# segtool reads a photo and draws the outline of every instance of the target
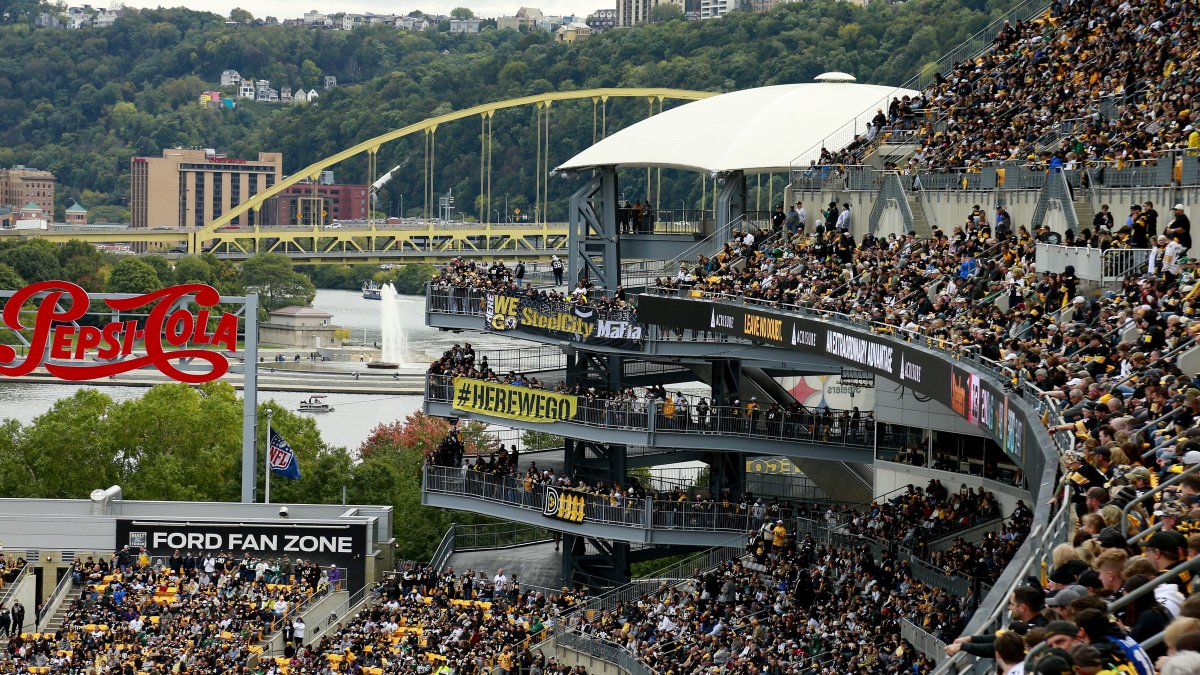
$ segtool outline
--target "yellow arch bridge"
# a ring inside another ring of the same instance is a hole
[[[550,109],[555,102],[590,99],[593,104],[593,142],[606,135],[607,101],[611,98],[645,98],[651,115],[663,109],[663,100],[697,100],[716,95],[711,92],[657,88],[608,88],[538,94],[496,102],[432,117],[373,138],[311,164],[237,206],[201,228],[130,228],[62,227],[47,231],[0,230],[0,236],[33,236],[59,242],[78,239],[97,244],[132,243],[143,249],[192,253],[207,251],[224,258],[243,259],[258,253],[284,253],[299,263],[334,263],[394,261],[432,261],[462,255],[485,260],[511,258],[537,259],[567,249],[568,224],[543,222],[488,223],[492,210],[491,177],[492,119],[497,110],[534,105],[537,111],[535,213],[545,215],[548,202],[550,127]],[[424,185],[425,218],[390,224],[377,222],[239,227],[232,221],[253,210],[257,224],[259,211],[270,198],[303,181],[318,182],[322,171],[350,158],[366,153],[370,183],[377,177],[377,155],[383,144],[419,133],[425,134]],[[433,221],[429,206],[437,200],[433,178],[436,159],[436,131],[441,124],[478,117],[481,125],[480,192],[483,197],[484,223],[445,224]]]

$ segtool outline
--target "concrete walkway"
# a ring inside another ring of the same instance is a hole
[[[561,588],[561,553],[555,551],[554,543],[543,543],[500,549],[493,549],[453,553],[447,564],[453,567],[456,574],[461,574],[467,569],[484,571],[489,577],[494,576],[499,568],[503,568],[511,580],[514,573],[522,584],[556,589]]]

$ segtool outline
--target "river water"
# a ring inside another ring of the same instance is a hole
[[[328,394],[326,401],[335,408],[333,412],[313,415],[326,443],[355,450],[377,425],[403,419],[421,406],[421,397],[412,395],[395,396],[360,394]],[[424,323],[424,296],[400,296],[401,314],[408,347],[403,359],[405,371],[423,371],[429,363],[456,342],[470,341],[477,349],[502,349],[523,346],[521,342],[498,336],[478,333],[456,334],[426,327]],[[349,328],[355,341],[379,342],[380,333],[380,301],[363,300],[359,291],[319,290],[312,306],[334,315],[331,323]],[[13,383],[0,381],[0,418],[13,418],[26,425],[50,409],[57,400],[71,396],[86,385],[73,384]],[[274,400],[293,411],[309,394],[298,392],[260,392],[260,400]],[[144,395],[146,389],[142,387],[104,385],[96,388],[119,402]],[[358,364],[331,364],[320,364],[331,370],[361,368]]]

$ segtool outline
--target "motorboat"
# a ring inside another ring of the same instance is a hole
[[[321,413],[326,412],[333,412],[334,408],[325,402],[326,395],[312,395],[306,400],[301,402],[298,409],[299,412]]]
[[[381,300],[381,288],[372,279],[363,283],[362,288],[363,298],[371,300]]]

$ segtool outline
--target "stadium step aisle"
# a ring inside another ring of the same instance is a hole
[[[86,585],[82,584],[75,584],[67,593],[63,600],[59,605],[43,632],[54,634],[62,627],[65,618],[68,612],[80,597]]]

